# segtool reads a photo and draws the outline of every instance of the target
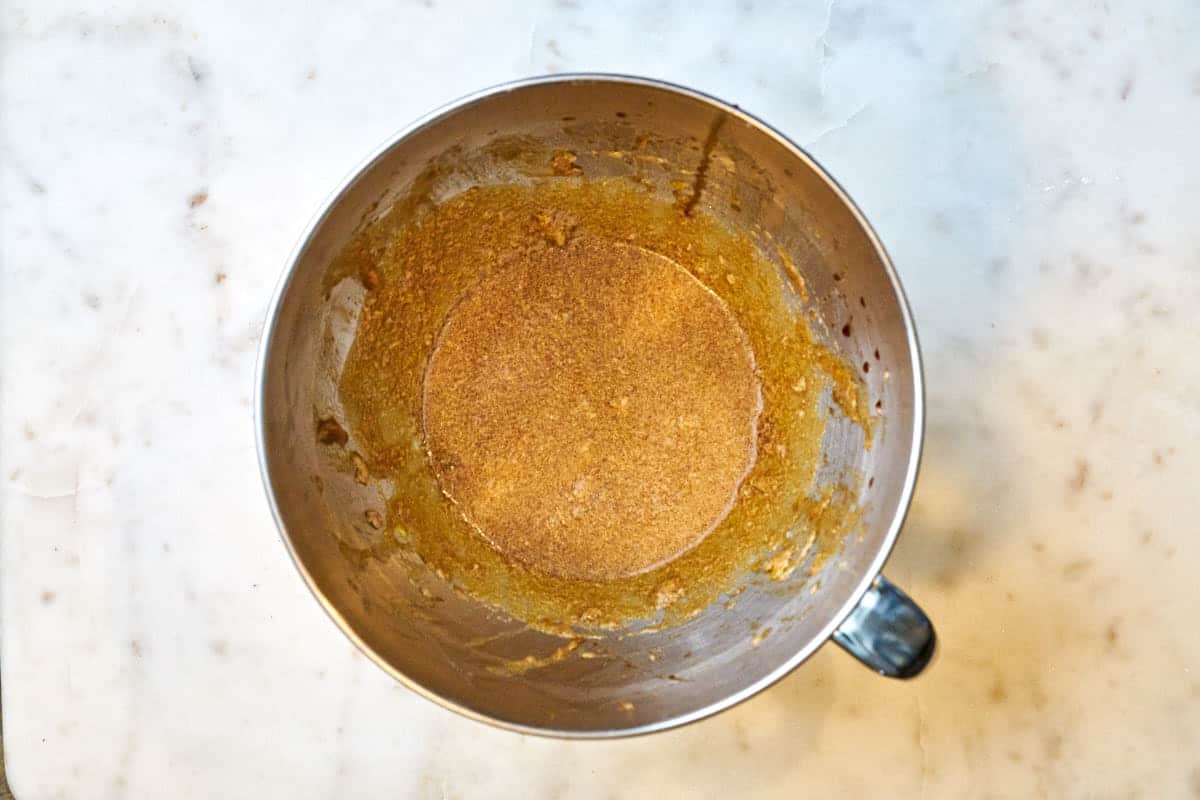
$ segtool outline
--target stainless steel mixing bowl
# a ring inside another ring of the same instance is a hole
[[[930,661],[936,636],[925,614],[879,574],[907,512],[917,470],[924,422],[918,341],[899,281],[881,243],[846,194],[808,155],[778,132],[734,106],[688,89],[646,79],[601,75],[565,75],[506,84],[457,101],[396,134],[336,191],[306,232],[288,264],[269,311],[257,374],[257,434],[262,473],[273,511],[298,570],[334,621],[379,666],[417,692],[467,716],[519,731],[573,737],[608,737],[662,730],[710,715],[755,694],[794,669],[831,638],[885,676],[911,677]],[[409,552],[390,552],[363,514],[380,503],[380,486],[362,486],[317,438],[318,418],[341,415],[335,383],[352,336],[363,289],[350,279],[331,289],[327,275],[331,261],[363,222],[386,213],[410,214],[475,184],[547,176],[547,161],[529,153],[574,150],[588,176],[633,175],[669,200],[673,181],[703,178],[698,207],[755,237],[767,257],[789,252],[807,284],[807,301],[794,296],[797,312],[813,310],[818,336],[854,364],[871,363],[864,379],[882,420],[869,451],[859,427],[832,416],[823,443],[827,460],[817,480],[858,483],[864,525],[812,574],[802,567],[781,583],[753,577],[732,610],[719,602],[683,625],[651,633],[612,632],[564,656],[563,642],[458,594]],[[613,155],[640,152],[640,159]]]

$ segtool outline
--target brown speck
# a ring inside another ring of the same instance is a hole
[[[743,753],[750,751],[750,745],[744,725],[738,720],[733,723],[734,741],[738,750]]]
[[[1065,564],[1062,569],[1062,574],[1065,580],[1075,580],[1091,569],[1094,565],[1094,559],[1088,558],[1084,558],[1071,561]]]
[[[1113,620],[1107,627],[1105,631],[1105,640],[1109,650],[1115,649],[1119,639],[1119,624],[1118,620]]]
[[[1155,449],[1152,453],[1152,461],[1156,466],[1160,466],[1164,465],[1165,461],[1162,451]]]
[[[1083,459],[1076,459],[1075,470],[1068,483],[1068,487],[1071,493],[1079,493],[1087,486],[1090,474],[1090,466],[1089,462]]]
[[[865,298],[860,296],[859,299],[859,303],[861,307],[865,309],[866,307],[866,303]]]
[[[850,337],[852,332],[851,325],[848,321],[847,323],[842,326],[841,332],[844,337]]]
[[[616,113],[615,111],[615,116],[622,119],[626,118],[628,116],[626,112],[622,111],[617,111]]]
[[[868,488],[873,488],[875,481],[874,477],[870,477],[868,481],[868,485],[867,483]]]
[[[217,656],[225,656],[227,652],[227,643],[223,640],[215,640],[209,643],[210,650]]]
[[[194,209],[204,204],[207,200],[209,195],[206,191],[199,191],[190,196],[189,201],[189,207]]]
[[[214,277],[214,281],[216,285],[220,285],[224,283],[227,278],[227,274],[219,271],[215,273]]]
[[[344,446],[348,441],[348,433],[333,417],[319,419],[317,426],[317,438],[319,443],[330,445]]]
[[[994,680],[988,694],[988,698],[992,704],[1002,704],[1008,699],[1009,693],[1001,675],[997,674],[994,678]]]
[[[834,272],[831,278],[836,282],[840,282],[843,278],[843,274]]]
[[[877,361],[879,361],[881,357],[879,349],[875,349],[873,353],[874,359]]]
[[[874,408],[877,414],[882,412],[883,405],[881,400],[877,400],[875,404],[874,403]]]
[[[366,520],[371,527],[377,530],[383,528],[384,522],[383,518],[379,511],[372,509],[368,509],[364,515]]]
[[[869,362],[865,361],[864,361],[862,367],[863,372],[868,374],[870,370],[870,366]]]
[[[44,605],[50,605],[56,600],[56,592],[49,590],[45,590],[40,594],[41,603]]]

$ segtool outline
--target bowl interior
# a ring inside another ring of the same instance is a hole
[[[260,364],[259,421],[264,472],[280,523],[302,573],[338,623],[378,663],[405,683],[467,714],[525,730],[581,736],[608,735],[658,729],[713,712],[761,688],[812,653],[854,603],[888,552],[910,492],[920,420],[915,344],[897,282],[873,237],[833,184],[796,148],[740,112],[695,94],[650,82],[591,77],[528,82],[469,99],[426,119],[375,156],[333,200],[301,246],[277,297]],[[482,183],[526,180],[549,174],[549,152],[572,149],[589,176],[628,176],[640,166],[610,154],[639,148],[666,166],[638,172],[663,198],[672,198],[672,180],[689,179],[707,161],[699,208],[751,234],[769,259],[788,253],[807,285],[807,298],[795,302],[811,315],[817,336],[856,364],[870,363],[864,381],[882,416],[869,451],[857,426],[833,416],[823,441],[827,460],[817,480],[858,484],[864,523],[818,570],[798,569],[784,582],[752,577],[732,610],[719,601],[701,615],[677,627],[631,635],[617,631],[586,643],[588,659],[564,652],[564,643],[451,591],[445,582],[409,553],[381,554],[378,532],[364,522],[364,512],[378,503],[377,490],[362,486],[318,444],[317,420],[340,413],[336,389],[339,370],[353,337],[362,288],[349,279],[331,288],[326,274],[332,260],[363,222],[384,213],[415,215],[425,206]],[[532,655],[528,669],[511,665]]]

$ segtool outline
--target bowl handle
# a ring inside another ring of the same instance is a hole
[[[936,648],[936,635],[933,625],[923,611],[902,591],[881,574],[877,576],[855,609],[834,633],[833,638],[843,648],[868,667],[886,677],[906,679],[915,677],[930,663]]]

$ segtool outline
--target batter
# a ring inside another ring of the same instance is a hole
[[[763,258],[749,238],[726,229],[697,207],[691,215],[628,179],[592,180],[572,172],[529,184],[481,186],[420,210],[408,205],[361,229],[333,266],[330,280],[357,279],[367,291],[338,387],[348,429],[369,482],[387,499],[387,518],[371,523],[379,540],[364,557],[386,570],[388,559],[415,556],[454,588],[541,629],[564,633],[625,626],[636,618],[659,626],[689,619],[780,551],[799,564],[827,513],[828,500],[812,490],[826,417],[819,400],[827,389],[846,413],[863,406],[852,371],[812,339],[782,270]]]

